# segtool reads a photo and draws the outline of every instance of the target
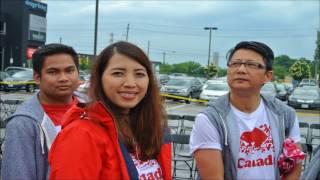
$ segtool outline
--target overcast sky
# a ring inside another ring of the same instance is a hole
[[[313,61],[317,29],[319,31],[319,24],[320,8],[319,1],[244,1],[240,2],[234,1],[141,1],[112,1],[100,0],[99,11],[98,38],[98,53],[105,47],[110,44],[112,32],[114,41],[125,40],[128,22],[130,24],[128,40],[143,48],[147,54],[148,40],[150,44],[149,57],[155,61],[163,62],[163,52],[166,52],[165,61],[171,64],[193,60],[203,65],[207,65],[209,41],[209,31],[204,30],[205,25],[219,28],[212,32],[212,50],[219,53],[219,65],[225,67],[225,56],[228,50],[241,40],[252,40],[264,42],[272,48],[276,56],[284,54],[292,58],[299,58],[304,57]],[[73,46],[79,53],[93,54],[95,0],[84,0],[80,1],[72,0],[47,0],[48,7],[47,18],[47,43],[59,42],[61,37],[63,43]]]

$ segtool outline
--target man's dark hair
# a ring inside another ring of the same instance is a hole
[[[41,70],[43,67],[44,62],[47,56],[49,56],[59,54],[66,54],[71,56],[78,70],[79,68],[79,61],[78,56],[76,52],[72,47],[63,44],[59,44],[54,43],[50,44],[49,44],[42,46],[33,53],[32,58],[32,63],[34,72],[38,73],[41,77]]]
[[[274,54],[271,48],[265,44],[260,42],[252,41],[244,41],[240,42],[233,48],[228,51],[227,56],[228,64],[231,59],[233,55],[237,50],[242,49],[246,49],[254,51],[262,56],[264,61],[266,65],[266,69],[267,71],[271,71],[272,69]]]

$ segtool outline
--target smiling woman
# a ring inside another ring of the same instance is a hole
[[[133,44],[126,42],[117,42],[105,48],[99,55],[95,61],[91,74],[89,92],[89,96],[92,101],[88,104],[81,104],[71,109],[65,117],[65,122],[62,126],[62,130],[52,147],[49,156],[49,162],[51,166],[51,170],[50,179],[137,179],[145,177],[151,177],[154,179],[171,179],[171,147],[164,110],[162,105],[156,80],[152,71],[152,65],[148,58],[142,50]]]

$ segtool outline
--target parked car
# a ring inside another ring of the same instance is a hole
[[[228,93],[229,91],[229,87],[227,83],[225,82],[209,82],[204,85],[205,87],[201,93],[200,95],[200,99],[212,101],[215,101],[221,96]]]
[[[33,70],[29,68],[18,67],[14,66],[10,66],[6,68],[5,69],[4,71],[6,72],[11,76],[17,72],[24,71]]]
[[[212,80],[207,80],[205,84],[203,85],[202,90],[204,90],[209,83],[228,83],[226,81],[217,79],[210,79]]]
[[[293,84],[291,83],[283,83],[288,94],[291,95],[291,92],[292,94],[294,87],[293,89]]]
[[[90,74],[86,73],[85,71],[79,70],[79,85],[85,83],[86,80],[87,82],[90,78]]]
[[[28,92],[32,92],[38,87],[33,79],[33,70],[29,69],[27,70],[22,70],[24,71],[17,72],[10,76],[4,79],[2,83],[4,92],[5,91],[16,90],[24,89]]]
[[[166,83],[166,84],[161,87],[160,91],[163,93],[179,96],[191,98],[199,98],[201,92],[202,84],[199,80],[199,79],[191,77],[182,77],[178,78],[179,77],[171,79]],[[190,101],[186,100],[187,103],[190,103],[188,102]]]
[[[202,82],[200,83],[204,84],[209,80],[207,78],[203,77],[198,77],[198,79]]]
[[[178,77],[188,77],[187,74],[183,73],[172,73],[169,75],[171,79],[172,76],[173,78]]]
[[[283,101],[286,101],[289,95],[290,95],[286,88],[287,87],[283,84],[279,83],[277,84],[276,85],[276,91],[277,89],[276,98],[277,98]]]
[[[78,86],[77,91],[81,93],[87,93],[88,89],[89,89],[90,81],[88,80],[89,81],[84,81],[83,83]]]
[[[300,83],[298,85],[299,87],[306,86],[317,86],[317,81],[314,79],[302,79]]]
[[[0,91],[3,90],[3,84],[2,83],[4,79],[10,76],[7,72],[1,71],[0,72]]]
[[[158,81],[160,84],[158,85],[163,85],[167,83],[170,79],[169,75],[165,74],[156,74],[156,77]]]
[[[267,82],[269,83],[265,83],[261,89],[260,93],[266,95],[273,96],[271,97],[276,97],[277,93],[277,90],[274,82]]]
[[[316,86],[304,86],[302,87],[296,87],[293,92],[292,95],[289,96],[288,101],[288,105],[293,107],[296,108],[304,108],[309,109],[316,108],[320,108],[320,88]]]

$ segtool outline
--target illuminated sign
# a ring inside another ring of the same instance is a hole
[[[36,10],[40,10],[46,13],[47,11],[47,5],[43,3],[34,1],[32,0],[25,0],[25,5],[26,5],[32,9]]]

